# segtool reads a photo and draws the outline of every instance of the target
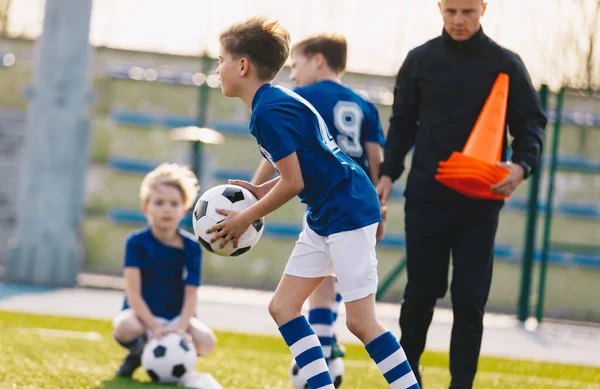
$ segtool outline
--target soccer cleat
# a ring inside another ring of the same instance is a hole
[[[334,336],[334,340],[332,346],[331,355],[330,359],[332,360],[336,358],[342,358],[346,355],[346,351],[343,345],[340,344]]]
[[[116,371],[115,375],[121,377],[130,378],[136,369],[141,366],[141,355],[138,354],[136,355],[129,353],[123,361],[121,365],[117,371]]]

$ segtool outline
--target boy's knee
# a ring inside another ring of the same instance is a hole
[[[196,318],[192,318],[190,321],[189,331],[194,343],[198,355],[204,357],[210,355],[214,350],[216,346],[216,336],[212,330],[209,327],[202,323]]]
[[[353,334],[359,339],[362,340],[366,338],[372,324],[370,321],[364,320],[360,317],[350,316],[346,316],[346,324],[349,331]]]
[[[121,341],[126,342],[130,341],[145,333],[145,328],[141,321],[134,315],[121,315],[121,317],[117,316],[113,322],[114,329],[114,333],[116,338]]]
[[[293,306],[295,305],[288,302],[283,301],[275,296],[270,302],[268,308],[269,313],[276,323],[280,326],[297,317],[301,314],[301,307]]]
[[[279,320],[277,320],[281,313],[281,309],[277,304],[276,300],[273,297],[270,302],[268,306],[268,311],[271,317],[277,322]]]
[[[346,316],[346,324],[349,331],[357,337],[365,345],[369,343],[378,336],[385,332],[386,330],[374,313],[367,312],[363,311],[359,313],[354,311],[352,314]]]
[[[214,350],[216,346],[216,337],[214,333],[210,332],[205,332],[198,335],[195,339],[195,345],[197,352],[199,356],[205,357],[211,354]]]

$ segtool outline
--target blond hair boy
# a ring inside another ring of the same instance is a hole
[[[130,377],[141,364],[141,354],[147,338],[160,337],[174,331],[192,341],[199,356],[207,356],[214,350],[216,339],[214,333],[196,318],[197,290],[201,283],[202,250],[194,236],[179,228],[180,222],[195,202],[199,189],[198,182],[193,172],[186,167],[173,163],[164,163],[144,177],[140,190],[141,208],[148,222],[146,227],[129,235],[126,241],[124,264],[124,275],[126,282],[126,294],[122,311],[113,319],[114,337],[119,344],[130,351],[115,374],[124,377]]]

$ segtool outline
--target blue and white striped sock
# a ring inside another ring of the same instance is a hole
[[[334,332],[333,323],[333,314],[331,310],[327,308],[314,308],[309,311],[308,320],[319,340],[322,347],[324,357],[328,365],[331,357]]]
[[[419,389],[419,386],[409,363],[404,352],[399,343],[392,333],[388,331],[384,333],[369,343],[365,347],[370,356],[375,362],[392,389]]]
[[[339,308],[342,300],[342,295],[338,292],[336,292],[336,296],[335,301],[332,306],[331,309],[333,316],[333,320],[332,325],[335,324],[336,320],[337,320]]]
[[[334,389],[334,387],[318,338],[305,317],[302,315],[279,327],[280,332],[291,351],[300,370],[300,374],[306,379],[308,384],[311,389]]]
[[[332,344],[336,342],[335,328],[335,324],[338,317],[339,308],[341,304],[342,300],[342,295],[336,290],[336,294],[334,303],[333,303],[331,308],[332,316],[332,325],[333,331],[332,340]],[[337,277],[336,279],[336,288],[337,290]]]

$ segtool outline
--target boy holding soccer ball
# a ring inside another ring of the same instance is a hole
[[[124,265],[124,275],[126,283],[126,296],[122,311],[113,319],[114,335],[117,342],[130,351],[115,375],[129,378],[141,363],[141,353],[148,338],[160,337],[175,331],[193,342],[199,356],[207,356],[214,350],[216,339],[214,333],[196,318],[197,291],[201,281],[202,252],[196,238],[179,227],[181,221],[195,201],[199,189],[195,175],[187,168],[177,164],[162,164],[147,175],[143,180],[140,191],[141,207],[148,221],[147,227],[133,233],[127,238]]]
[[[251,111],[250,132],[257,140],[261,154],[279,171],[279,176],[259,186],[243,181],[230,181],[251,190],[260,201],[243,211],[217,210],[227,217],[218,225],[208,229],[206,233],[214,233],[213,242],[220,240],[223,247],[232,240],[235,247],[240,237],[253,221],[273,212],[296,196],[308,206],[307,224],[300,235],[275,293],[269,305],[269,310],[310,388],[333,389],[332,379],[318,338],[301,311],[303,303],[326,277],[335,272],[346,309],[347,325],[350,331],[360,339],[391,387],[395,389],[415,389],[419,387],[398,341],[378,320],[375,308],[375,294],[377,286],[376,232],[382,216],[376,191],[367,174],[349,157],[338,148],[322,118],[310,103],[294,92],[270,84],[289,57],[289,34],[278,22],[256,17],[230,26],[219,34],[220,49],[218,73],[224,96],[240,98]]]

